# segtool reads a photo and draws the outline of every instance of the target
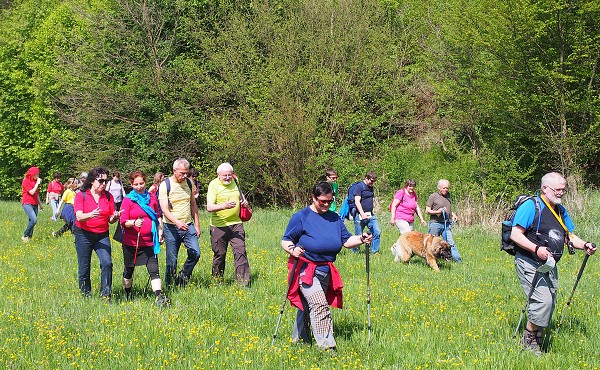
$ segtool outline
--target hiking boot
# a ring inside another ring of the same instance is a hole
[[[537,336],[538,331],[530,331],[525,328],[521,343],[524,349],[530,351],[537,356],[541,356],[543,352],[542,351],[539,343],[540,337]]]
[[[188,284],[190,279],[191,278],[187,276],[182,272],[180,272],[175,279],[175,285],[179,287],[186,287]]]
[[[171,301],[163,292],[156,297],[155,303],[157,307],[161,307],[161,308],[165,307],[169,307],[171,305]]]

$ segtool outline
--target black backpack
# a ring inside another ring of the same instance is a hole
[[[540,205],[538,204],[538,200],[536,196],[533,196],[524,194],[518,196],[510,209],[506,215],[502,223],[501,242],[501,250],[506,252],[511,255],[515,255],[518,245],[510,238],[512,229],[513,220],[517,210],[522,204],[528,200],[533,199],[535,206],[535,212],[534,221],[535,223],[537,218],[537,230],[539,230],[540,220]]]

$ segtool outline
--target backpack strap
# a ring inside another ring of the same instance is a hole
[[[86,199],[87,190],[86,191],[82,191],[82,196],[84,203]],[[105,190],[105,196],[106,196],[109,201],[111,195],[109,191]]]
[[[171,202],[169,198],[170,190],[171,192],[171,187],[170,178],[168,177],[164,179],[165,183],[167,195],[167,198],[169,209],[172,209],[173,207]],[[186,177],[185,179],[188,186],[191,192],[193,192],[193,187],[190,179]]]

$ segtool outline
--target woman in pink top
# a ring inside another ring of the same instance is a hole
[[[22,236],[22,240],[27,243],[32,236],[34,228],[37,222],[38,206],[40,211],[44,210],[39,197],[39,187],[41,183],[41,178],[39,178],[40,169],[36,167],[31,167],[27,172],[22,182],[22,206],[29,220],[27,227]]]
[[[91,283],[90,276],[92,251],[96,252],[100,262],[101,272],[101,280],[100,293],[101,297],[110,300],[112,289],[112,266],[111,248],[109,234],[109,224],[118,221],[120,212],[115,211],[114,199],[106,189],[109,173],[107,169],[100,167],[92,169],[81,187],[81,191],[75,195],[74,208],[76,219],[76,225],[74,229],[76,250],[78,259],[78,276],[80,292],[85,296],[91,295]]]
[[[397,191],[395,195],[390,208],[391,212],[390,224],[395,225],[399,230],[401,234],[413,230],[414,224],[414,214],[416,212],[423,226],[427,226],[417,202],[418,198],[414,190],[416,183],[413,179],[408,179],[405,184],[404,188]]]
[[[151,285],[156,297],[156,303],[158,307],[170,305],[170,301],[162,291],[162,283],[160,278],[157,255],[160,251],[160,243],[162,239],[162,222],[158,215],[159,210],[157,197],[146,190],[146,175],[140,171],[133,171],[129,177],[132,188],[131,192],[124,197],[121,210],[120,221],[123,230],[122,243],[124,262],[123,284],[127,299],[131,299],[133,277],[135,266],[146,266],[151,279]]]

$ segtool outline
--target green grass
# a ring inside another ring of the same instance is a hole
[[[2,202],[0,226],[0,367],[11,369],[108,369],[211,369],[282,369],[286,368],[355,369],[454,369],[598,369],[597,348],[600,338],[598,298],[600,291],[597,257],[592,257],[580,282],[560,333],[552,338],[549,353],[539,358],[521,350],[511,337],[525,299],[516,278],[511,258],[499,251],[498,232],[474,227],[456,230],[456,239],[464,260],[463,264],[441,263],[441,273],[435,273],[420,259],[416,258],[407,265],[393,263],[389,249],[398,232],[382,219],[382,254],[372,257],[371,267],[372,335],[369,343],[367,329],[366,282],[364,254],[355,255],[343,250],[336,263],[344,281],[344,310],[332,310],[339,355],[334,359],[310,346],[295,346],[290,343],[291,325],[296,311],[287,304],[275,344],[271,342],[286,287],[286,255],[278,246],[291,210],[256,210],[253,220],[246,223],[248,248],[253,284],[249,290],[233,285],[232,258],[228,255],[225,284],[216,287],[210,277],[211,253],[208,237],[208,216],[202,212],[201,259],[194,272],[191,285],[170,294],[174,306],[164,310],[156,309],[152,292],[146,291],[147,271],[137,268],[134,283],[136,298],[131,302],[124,301],[121,284],[122,256],[120,246],[113,242],[115,303],[108,306],[98,298],[99,270],[97,256],[92,259],[93,298],[85,299],[78,294],[76,255],[71,234],[55,240],[50,233],[61,225],[49,221],[49,211],[42,212],[32,242],[24,245],[20,239],[27,219],[18,203]],[[561,287],[553,324],[559,319],[572,288],[583,257],[579,254],[565,257],[559,262]],[[596,194],[587,208],[592,214],[574,215],[579,236],[598,242],[600,234],[597,224],[600,199]],[[164,253],[161,253],[160,268],[164,274]]]

